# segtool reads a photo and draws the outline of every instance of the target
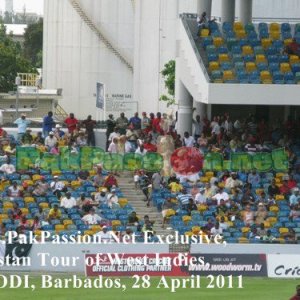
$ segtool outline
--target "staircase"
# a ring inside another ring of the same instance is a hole
[[[59,121],[60,122],[64,122],[64,121],[68,116],[68,115],[64,109],[57,103],[55,106],[55,110],[54,115],[55,120]]]
[[[121,190],[124,195],[124,198],[128,198],[128,203],[132,205],[138,216],[142,221],[144,216],[144,215],[148,215],[151,221],[155,221],[153,228],[157,235],[173,234],[173,231],[164,229],[162,227],[162,216],[161,212],[158,212],[156,207],[153,207],[150,202],[150,207],[147,207],[145,202],[146,198],[140,189],[136,190],[134,184],[133,179],[133,175],[129,172],[125,172],[122,176],[118,178],[118,183]],[[168,225],[165,226],[168,227]]]
[[[128,57],[127,58],[125,53],[122,53],[121,49],[117,49],[116,45],[112,42],[111,38],[106,36],[103,32],[103,29],[97,27],[95,24],[82,8],[78,0],[69,0],[70,3],[85,23],[98,37],[106,46],[109,49],[131,70],[129,71],[133,71],[133,65],[129,58]]]

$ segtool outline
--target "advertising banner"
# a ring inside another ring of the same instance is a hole
[[[275,278],[300,278],[300,255],[275,254],[269,254],[271,255],[267,255],[268,271],[268,277]]]

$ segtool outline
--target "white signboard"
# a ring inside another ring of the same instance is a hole
[[[109,114],[113,114],[115,118],[119,117],[120,113],[124,112],[126,117],[128,118],[133,117],[134,113],[138,111],[138,104],[136,101],[132,101],[132,97],[131,94],[107,94],[106,97],[106,116],[107,118]]]
[[[269,254],[271,255],[267,255],[267,261],[268,277],[275,278],[300,278],[300,255],[274,254]]]

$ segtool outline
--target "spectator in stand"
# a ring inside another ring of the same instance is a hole
[[[98,232],[93,236],[95,236],[99,238],[100,238],[101,242],[105,244],[105,243],[109,243],[114,241],[114,239],[112,233],[108,231],[108,227],[104,225],[103,227],[102,225],[102,230]]]
[[[54,136],[54,132],[52,131],[50,131],[48,136],[45,139],[45,145],[48,149],[49,152],[53,146],[54,147],[58,142],[57,138]]]
[[[279,188],[280,194],[284,195],[286,197],[290,195],[290,189],[288,185],[288,180],[285,178],[283,181],[283,183],[281,187]]]
[[[153,192],[158,191],[160,190],[162,181],[162,177],[160,173],[159,172],[155,172],[152,176],[152,182],[151,180],[152,186],[152,190]]]
[[[74,113],[70,113],[68,118],[65,119],[64,124],[65,124],[67,128],[69,133],[72,135],[73,135],[73,133],[77,126],[78,123],[79,125],[79,121],[75,118]]]
[[[265,226],[263,222],[261,223],[260,224],[260,225],[257,229],[257,234],[261,240],[264,236],[268,235],[267,234],[267,229],[266,231]]]
[[[126,130],[128,126],[129,121],[128,120],[125,116],[126,115],[122,112],[120,115],[120,117],[116,119],[116,126],[120,134],[122,135],[126,134]]]
[[[294,178],[292,174],[291,173],[288,177],[288,186],[290,190],[291,190],[297,187],[297,182]]]
[[[156,132],[160,133],[160,134],[164,133],[162,131],[161,125],[162,121],[161,114],[159,111],[156,115],[156,117],[157,118],[153,119],[152,124],[152,129],[154,129],[155,127]]]
[[[167,198],[163,203],[162,208],[162,218],[163,216],[162,228],[164,228],[166,222],[171,215],[170,212],[172,212],[172,216],[175,212],[174,210],[176,207],[176,203],[173,202],[171,198]]]
[[[31,134],[31,129],[26,129],[26,132],[22,135],[21,142],[23,146],[31,146],[33,142],[33,136]]]
[[[99,192],[95,194],[95,201],[99,203],[100,205],[102,204],[106,204],[107,206],[107,190],[106,188],[102,188]]]
[[[157,146],[151,143],[151,137],[147,137],[145,140],[144,145],[143,143],[144,149],[148,152],[157,152]]]
[[[51,110],[43,119],[43,135],[45,139],[48,135],[50,131],[51,132],[53,127],[55,126],[55,123],[53,119],[53,113]]]
[[[112,188],[110,193],[107,196],[107,202],[108,206],[112,209],[116,209],[120,208],[118,196],[116,194],[116,189],[114,188]]]
[[[206,12],[203,12],[200,17],[199,15],[197,18],[197,28],[198,26],[197,37],[195,38],[199,38],[201,33],[201,30],[204,29],[208,29],[209,27],[209,23]]]
[[[205,188],[201,187],[203,188],[200,188],[198,193],[196,194],[195,199],[195,203],[197,204],[201,204],[205,205],[207,202],[207,198],[204,193],[205,193]]]
[[[293,38],[291,43],[288,44],[284,49],[284,53],[288,54],[289,55],[295,55],[300,56],[300,46],[297,42],[295,38]]]
[[[255,169],[250,173],[249,172],[248,179],[249,180],[247,180],[249,184],[251,184],[252,187],[259,186],[261,181],[261,177],[260,176]]]
[[[67,192],[65,196],[61,199],[61,203],[60,206],[65,208],[67,209],[72,208],[76,206],[76,201],[74,197],[72,197],[70,192]]]
[[[57,198],[60,199],[62,192],[67,192],[67,187],[66,187],[64,182],[63,181],[59,181],[59,177],[56,175],[52,178],[54,179],[50,184],[50,188],[52,189],[54,196],[55,194]]]
[[[188,215],[191,215],[192,210],[193,211],[197,211],[197,207],[192,198],[190,198],[188,203],[186,207],[186,209],[188,213]]]
[[[104,181],[103,186],[109,189],[113,187],[117,187],[118,185],[117,179],[115,177],[112,173],[109,173],[107,177],[106,177]]]
[[[296,205],[300,203],[300,201],[299,188],[295,188],[291,191],[293,191],[292,195],[289,198],[289,202],[290,206]]]
[[[193,137],[191,136],[190,135],[188,132],[184,132],[183,145],[187,147],[194,147],[195,141]]]
[[[52,221],[55,220],[60,220],[62,214],[60,210],[59,209],[57,204],[54,204],[52,209],[50,209],[48,216],[48,222],[51,224]]]
[[[183,189],[182,191],[177,197],[178,200],[181,205],[182,208],[185,209],[189,203],[189,199],[192,198],[192,195],[188,193],[186,189]]]
[[[109,139],[110,135],[114,130],[114,129],[116,126],[116,120],[115,122],[114,118],[112,114],[110,114],[108,119],[106,121],[106,128],[107,126],[106,133],[106,149],[108,149],[109,143]]]
[[[274,196],[280,193],[280,191],[277,185],[276,186],[276,182],[275,179],[273,179],[270,186],[268,188],[268,193],[271,198],[272,198],[276,197]]]
[[[15,124],[17,124],[18,128],[18,141],[21,141],[23,136],[25,133],[29,124],[31,124],[31,120],[30,120],[26,118],[26,114],[21,114],[21,117],[15,120],[14,123]]]
[[[91,146],[94,147],[95,145],[95,135],[94,130],[96,127],[96,121],[94,120],[92,120],[92,116],[90,114],[85,121],[82,122],[86,130],[87,140],[87,146]]]
[[[220,226],[219,222],[216,222],[215,226],[211,228],[210,232],[212,236],[221,235],[223,234],[223,230]]]
[[[228,225],[225,221],[225,217],[223,216],[221,216],[219,224],[220,228],[224,231],[225,231],[230,227]]]
[[[60,140],[65,134],[65,133],[62,129],[61,131],[61,126],[60,124],[56,124],[55,126],[54,135],[57,139],[58,140]]]
[[[95,212],[95,208],[92,207],[89,212],[89,213],[85,215],[82,217],[82,221],[87,225],[96,225],[101,223],[103,219],[97,214]]]
[[[243,182],[241,181],[237,178],[237,174],[234,172],[232,172],[230,177],[227,178],[225,182],[225,188],[229,190],[235,188],[241,188],[243,186]]]
[[[141,127],[142,131],[146,133],[148,133],[150,131],[151,127],[151,125],[150,118],[147,117],[147,113],[145,112],[142,113]]]
[[[251,226],[254,222],[254,213],[251,209],[251,206],[250,205],[246,205],[245,209],[246,210],[242,211],[242,216],[245,226]]]
[[[45,196],[46,196],[47,193],[49,189],[49,184],[46,182],[45,177],[41,177],[40,181],[37,182],[34,189],[32,193],[33,195],[38,197]]]
[[[136,150],[135,153],[138,154],[142,155],[143,157],[147,152],[147,151],[144,147],[144,145],[140,145]]]
[[[114,137],[109,145],[108,150],[106,150],[110,153],[118,153],[118,138],[116,137]]]
[[[11,163],[10,157],[8,157],[7,156],[6,163],[2,164],[0,168],[0,172],[3,172],[5,174],[12,174],[16,172],[15,166],[12,164]]]
[[[131,126],[132,124],[133,129],[136,133],[137,130],[137,134],[140,130],[141,128],[141,120],[138,115],[138,113],[137,111],[134,115],[134,117],[130,118],[129,123]]]
[[[194,138],[196,142],[200,137],[203,131],[203,122],[201,120],[200,115],[196,115],[196,119],[194,120],[193,118],[192,122],[193,120],[193,126]]]
[[[131,226],[137,226],[139,223],[139,217],[138,219],[137,215],[135,211],[133,211],[129,214],[128,218],[128,222],[127,224]]]
[[[256,212],[255,213],[255,222],[257,225],[262,223],[266,220],[267,216],[267,211],[265,205],[263,203],[259,203],[258,206],[258,208]]]
[[[79,131],[79,133],[76,139],[76,145],[80,147],[87,146],[87,139],[85,135],[84,131]]]
[[[291,204],[291,209],[289,217],[291,221],[295,221],[300,218],[300,202],[296,203],[298,204],[292,205]]]
[[[220,201],[223,200],[225,201],[225,204],[228,200],[229,202],[229,196],[227,192],[225,192],[223,187],[221,186],[220,185],[218,192],[218,193],[211,197],[211,198],[217,202],[217,205],[220,205]]]

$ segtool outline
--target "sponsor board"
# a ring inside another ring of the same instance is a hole
[[[277,254],[276,254],[269,254],[268,256],[267,254],[268,272],[268,277],[273,278],[300,278],[300,255]]]
[[[120,276],[143,275],[147,274],[153,276],[179,276],[202,275],[232,275],[255,276],[262,277],[267,275],[266,254],[188,254],[184,257],[180,257],[179,253],[156,254],[122,254],[118,257],[114,254],[86,254],[85,259],[85,268],[87,276],[97,276],[101,275],[112,276]]]

